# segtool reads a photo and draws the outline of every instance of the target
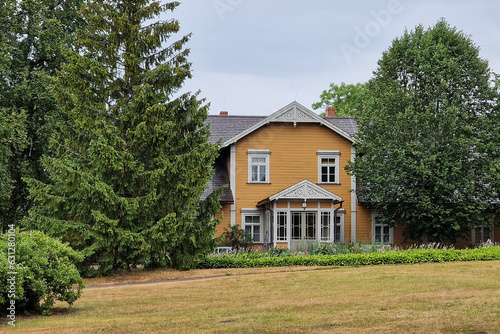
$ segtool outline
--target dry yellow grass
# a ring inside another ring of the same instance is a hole
[[[139,269],[134,269],[130,271],[124,271],[112,277],[105,277],[86,279],[85,282],[87,287],[96,287],[135,283],[160,282],[175,280],[191,280],[195,279],[217,277],[221,276],[244,275],[262,273],[268,273],[317,270],[330,269],[326,267],[308,267],[297,266],[293,267],[281,267],[259,268],[238,268],[216,269],[198,269],[187,271],[180,271],[172,269],[167,269],[150,271],[146,271]]]
[[[500,260],[490,262],[448,263],[350,268],[271,268],[177,272],[171,271],[148,273],[151,280],[208,277],[203,279],[138,285],[95,287],[104,281],[90,280],[90,286],[67,314],[21,320],[15,328],[0,327],[4,331],[23,333],[276,333],[497,333],[500,329]],[[146,281],[147,273],[128,274],[127,281]],[[114,283],[121,283],[117,277]]]

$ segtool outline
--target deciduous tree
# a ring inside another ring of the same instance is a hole
[[[492,157],[495,149],[498,155],[498,136],[494,137],[492,131],[498,131],[498,107],[499,87],[493,84],[493,75],[486,60],[480,57],[478,48],[468,36],[441,19],[436,25],[427,29],[420,25],[396,39],[378,62],[378,67],[369,83],[368,96],[363,116],[359,121],[360,129],[357,150],[358,156],[349,168],[363,187],[358,191],[380,215],[379,222],[404,225],[406,237],[426,241],[453,241],[469,232],[471,228],[483,223],[491,223],[491,217],[484,213],[496,198],[491,186]]]
[[[311,108],[316,109],[330,107],[335,107],[337,116],[361,116],[364,107],[366,92],[366,83],[348,84],[342,82],[339,86],[331,82],[329,90],[324,90],[320,96],[320,101],[313,104]]]
[[[17,223],[26,215],[31,204],[28,198],[27,184],[22,179],[28,177],[48,181],[46,172],[41,163],[41,157],[45,154],[49,154],[49,141],[59,117],[58,107],[50,88],[52,83],[51,78],[65,60],[65,52],[71,45],[76,28],[84,24],[77,12],[82,0],[44,0],[12,1],[3,1],[0,11],[0,105],[7,117],[2,120],[5,124],[4,129],[11,128],[15,123],[17,135],[24,134],[23,144],[4,148],[10,152],[2,157],[6,173],[2,178],[2,183],[10,184],[8,195],[0,199],[0,230],[5,228],[8,224]],[[8,131],[1,134],[6,135]]]

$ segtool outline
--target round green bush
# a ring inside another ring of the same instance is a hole
[[[3,314],[9,307],[13,313],[20,314],[20,312],[32,311],[50,314],[49,310],[54,304],[56,300],[72,304],[79,298],[84,287],[84,283],[77,269],[75,263],[82,261],[82,256],[67,245],[38,231],[26,232],[18,232],[11,229],[9,233],[3,234],[0,238],[0,278],[0,305]],[[13,304],[16,312],[12,311]]]

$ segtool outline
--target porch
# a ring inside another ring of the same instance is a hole
[[[263,234],[262,239],[263,250],[279,247],[295,250],[307,249],[322,243],[344,242],[344,221],[345,211],[342,207],[343,201],[341,197],[307,180],[304,180],[259,202],[254,212],[262,217],[262,226],[257,228],[259,231],[262,227]],[[245,230],[256,236],[256,220],[251,219],[252,213],[242,211]]]

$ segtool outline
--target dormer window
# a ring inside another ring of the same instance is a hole
[[[270,150],[247,150],[248,158],[248,183],[270,183],[269,178],[269,162]]]

